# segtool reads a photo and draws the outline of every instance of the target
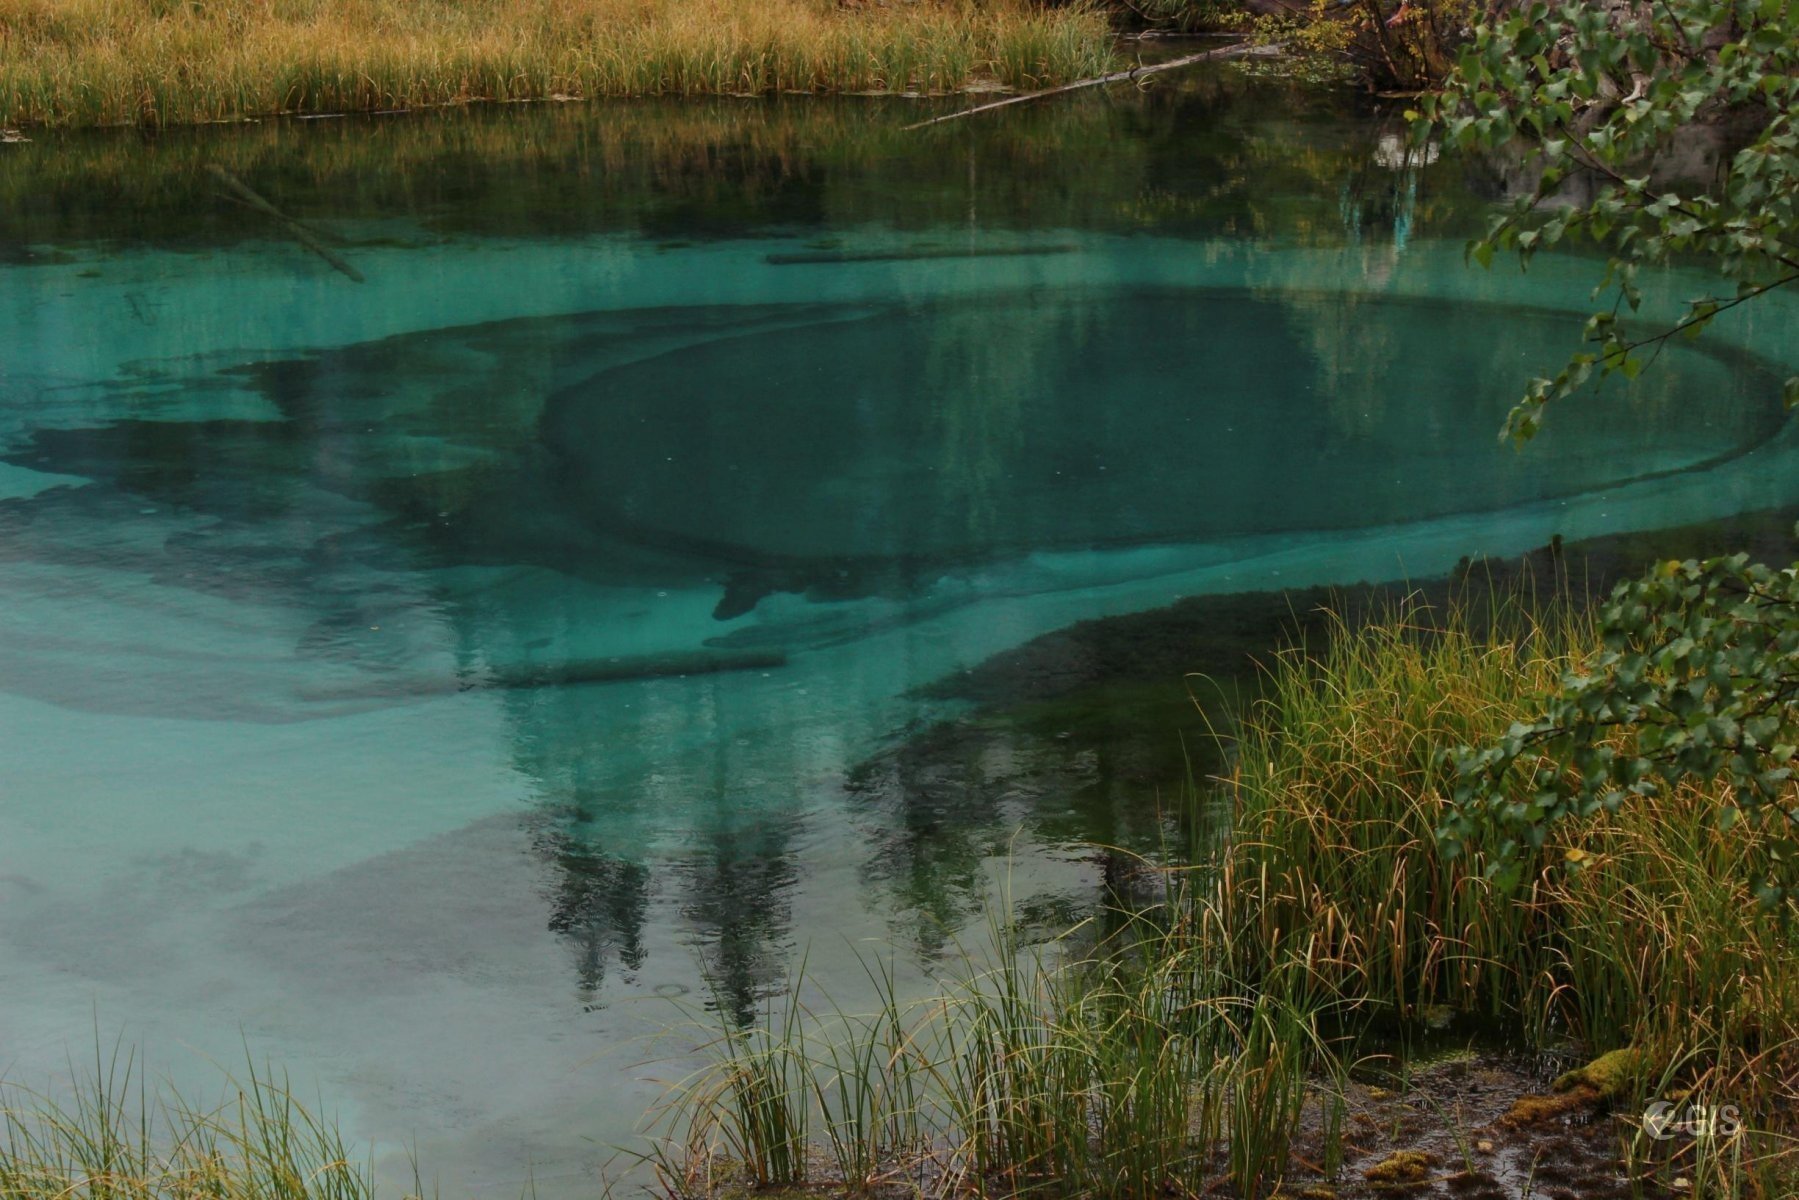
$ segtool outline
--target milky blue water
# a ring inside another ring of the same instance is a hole
[[[1204,593],[1432,575],[1465,557],[1799,501],[1799,444],[1775,397],[1798,356],[1791,311],[1771,307],[1668,352],[1645,379],[1569,406],[1525,455],[1499,445],[1498,423],[1524,380],[1575,349],[1593,264],[1544,260],[1530,274],[1465,267],[1461,241],[1498,195],[1484,164],[1398,162],[1386,119],[1339,103],[1208,75],[1174,87],[904,135],[905,105],[518,108],[382,122],[312,122],[135,138],[51,136],[5,150],[0,307],[0,1072],[35,1086],[101,1035],[122,1034],[177,1083],[199,1088],[249,1050],[283,1064],[386,1156],[412,1142],[449,1195],[579,1191],[680,1062],[681,1039],[647,1040],[710,973],[726,1008],[747,1013],[803,952],[823,985],[854,995],[857,948],[890,947],[905,980],[996,884],[1072,912],[1096,894],[1096,868],[1037,794],[998,787],[966,810],[900,781],[858,785],[857,766],[959,709],[930,686],[1048,630]],[[335,240],[357,283],[210,184],[204,164],[218,161]]]

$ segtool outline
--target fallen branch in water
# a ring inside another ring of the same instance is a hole
[[[1079,247],[1069,244],[983,248],[937,247],[875,251],[827,251],[767,254],[764,261],[772,265],[784,265],[875,262],[880,261],[908,261],[953,258],[1026,256],[1060,254],[1074,252]]]
[[[236,198],[256,210],[282,223],[296,240],[319,256],[336,270],[356,282],[364,282],[365,278],[360,271],[327,246],[317,233],[303,223],[281,211],[228,170],[215,164],[208,164],[206,170]]]
[[[739,650],[709,649],[620,657],[575,659],[557,663],[523,664],[461,674],[377,676],[339,686],[303,687],[297,692],[301,699],[312,702],[397,699],[457,694],[474,690],[526,690],[775,669],[787,666],[788,658],[783,651],[760,649]]]
[[[1255,46],[1245,43],[1236,44],[1185,56],[1165,62],[1102,75],[1003,99],[905,126],[904,130],[914,130],[1001,108],[1083,88],[1118,82],[1125,82],[1207,61],[1219,61],[1243,57],[1275,56],[1283,51],[1282,45]]]

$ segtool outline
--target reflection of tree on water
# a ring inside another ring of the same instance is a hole
[[[609,958],[615,957],[628,982],[646,959],[643,934],[650,898],[651,871],[645,864],[608,854],[564,830],[546,826],[533,836],[534,849],[554,869],[548,929],[562,937],[574,950],[579,993],[585,1006],[598,1005]]]
[[[920,395],[928,399],[916,452],[930,470],[937,501],[927,519],[945,535],[921,539],[925,545],[1002,543],[1011,533],[1005,514],[1016,468],[1031,447],[1032,422],[1042,418],[1035,401],[1054,392],[1059,381],[1053,375],[1067,360],[1058,356],[1059,347],[1084,346],[1107,332],[1105,302],[1058,296],[1053,301],[1026,296],[1014,304],[969,306],[935,326],[918,369]],[[1094,419],[1104,419],[1103,406],[1095,405]]]
[[[1093,889],[1036,898],[1031,904],[1067,923],[1126,904],[1144,885],[1143,863],[1185,843],[1177,824],[1180,744],[1176,718],[1194,713],[1177,678],[1145,705],[1120,704],[1116,721],[1105,719],[1113,698],[1085,697],[1093,711],[1083,714],[1071,706],[1044,725],[1033,719],[987,719],[937,725],[855,768],[848,783],[856,817],[871,846],[867,875],[890,891],[895,934],[932,957],[993,898],[989,866],[1022,848],[1020,841],[1074,849],[1093,868]]]
[[[891,891],[905,938],[929,955],[942,951],[951,933],[975,911],[981,899],[981,865],[988,855],[1000,850],[1015,815],[1006,809],[1003,790],[982,777],[974,748],[957,740],[955,728],[943,725],[857,767],[847,783],[871,846],[867,871],[871,880]]]
[[[599,771],[602,749],[597,739],[579,733],[588,726],[577,688],[521,689],[504,697],[514,768],[534,781],[537,803],[526,820],[532,849],[548,868],[543,894],[548,903],[547,928],[559,936],[572,952],[579,999],[587,1007],[598,1006],[612,963],[629,982],[646,961],[645,931],[654,894],[653,872],[641,858],[642,844],[634,838],[602,835],[594,821],[609,800],[607,782]],[[502,628],[504,617],[474,605],[456,605],[451,608],[458,635],[470,646],[481,646],[484,639],[516,637]]]
[[[723,797],[709,828],[696,836],[696,848],[672,869],[685,885],[681,912],[698,940],[713,995],[708,1002],[722,1008],[741,1025],[753,1023],[760,1001],[779,985],[784,975],[791,922],[789,894],[798,878],[796,844],[797,818],[766,813],[734,813]]]
[[[1162,77],[1152,89],[1096,91],[961,124],[949,137],[924,139],[904,129],[916,116],[909,104],[819,100],[761,105],[685,100],[592,105],[485,106],[414,115],[400,122],[313,122],[304,131],[279,123],[235,129],[226,141],[191,130],[167,130],[151,156],[129,138],[43,139],[9,148],[9,172],[0,173],[0,206],[15,223],[20,245],[74,238],[150,237],[226,243],[267,236],[265,217],[218,201],[203,164],[218,163],[276,198],[305,220],[410,219],[415,227],[385,225],[373,233],[385,241],[440,233],[538,236],[627,231],[675,241],[736,235],[772,224],[831,230],[870,224],[937,231],[975,216],[982,228],[1204,229],[1213,233],[1336,237],[1336,184],[1360,159],[1369,126],[1357,97],[1219,70]],[[1438,216],[1450,207],[1480,213],[1452,180],[1431,198]]]
[[[607,981],[633,982],[648,962],[653,934],[665,948],[668,934],[691,949],[663,967],[670,977],[686,975],[696,955],[719,1005],[736,1020],[751,1021],[762,998],[783,979],[790,947],[791,891],[798,880],[797,848],[801,825],[785,783],[803,773],[780,749],[771,762],[730,732],[741,717],[702,680],[689,687],[646,687],[633,695],[628,717],[604,701],[603,689],[572,687],[522,689],[505,696],[513,767],[534,781],[535,807],[528,819],[534,852],[546,866],[546,925],[571,951],[580,1001],[590,1007],[604,1004]],[[509,610],[452,605],[460,637],[489,651],[526,637]],[[707,750],[679,760],[657,758],[653,767],[619,767],[620,743],[649,742],[674,736],[703,738]],[[781,792],[767,795],[743,780],[767,776]]]

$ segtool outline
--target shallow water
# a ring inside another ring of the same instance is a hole
[[[33,1085],[120,1031],[176,1082],[196,1088],[248,1052],[278,1060],[340,1111],[354,1136],[416,1147],[448,1194],[581,1191],[681,1059],[670,996],[747,1014],[803,953],[821,985],[853,1004],[859,952],[890,952],[908,980],[1001,882],[1045,914],[1077,914],[1104,882],[1079,838],[1155,837],[1152,794],[1047,812],[1030,743],[983,745],[979,790],[866,764],[958,708],[930,685],[1060,625],[1208,592],[1431,575],[1467,556],[1720,516],[1799,500],[1798,444],[1774,397],[1798,355],[1791,312],[1773,306],[1668,353],[1639,383],[1569,407],[1523,456],[1494,436],[1524,377],[1557,365],[1577,340],[1592,264],[1544,260],[1529,275],[1466,268],[1460,246],[1500,187],[1478,163],[1398,163],[1389,117],[1219,73],[1140,95],[1095,96],[907,135],[915,108],[888,102],[522,108],[135,136],[66,137],[0,148],[0,603],[0,1070]],[[338,238],[358,284],[215,191],[213,161]]]

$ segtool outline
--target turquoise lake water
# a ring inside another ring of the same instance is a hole
[[[854,1003],[858,953],[887,947],[907,981],[997,884],[1056,911],[1079,912],[1100,886],[1081,822],[1028,789],[990,788],[966,809],[902,778],[871,789],[859,767],[962,708],[931,686],[1071,621],[1144,610],[1190,595],[1441,574],[1459,559],[1799,502],[1799,440],[1776,400],[1799,349],[1784,300],[1668,352],[1640,382],[1571,404],[1524,455],[1496,440],[1510,399],[1575,348],[1595,265],[1575,259],[1481,272],[1463,264],[1462,242],[1504,192],[1504,174],[1476,162],[1403,162],[1393,116],[1220,73],[907,134],[917,108],[883,101],[529,107],[183,132],[50,136],[0,153],[0,925],[0,1074],[42,1086],[101,1036],[138,1045],[155,1073],[200,1090],[249,1051],[282,1064],[393,1167],[411,1143],[448,1196],[581,1192],[681,1062],[683,1038],[650,1039],[711,974],[727,1009],[748,1013],[804,952],[821,986]],[[218,163],[332,238],[358,283],[218,191],[204,167]]]

